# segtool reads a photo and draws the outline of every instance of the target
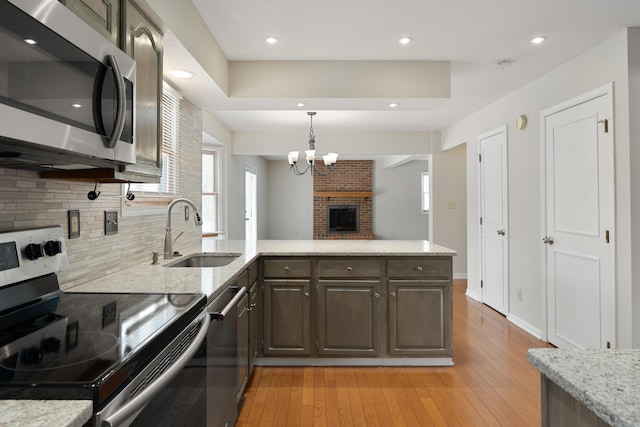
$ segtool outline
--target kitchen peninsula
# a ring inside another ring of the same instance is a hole
[[[238,282],[249,289],[259,282],[259,299],[262,324],[258,332],[264,343],[264,350],[259,352],[259,364],[292,364],[431,365],[444,366],[452,364],[452,258],[456,251],[425,241],[371,240],[367,241],[293,240],[264,240],[255,242],[203,239],[201,244],[178,248],[186,259],[191,254],[236,254],[238,258],[227,265],[213,268],[166,267],[167,259],[155,265],[149,263],[121,271],[66,290],[89,292],[130,292],[205,293],[211,302],[225,287]]]

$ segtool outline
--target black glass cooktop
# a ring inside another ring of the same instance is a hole
[[[98,403],[106,398],[136,372],[201,312],[206,302],[204,295],[184,294],[123,294],[101,293],[63,293],[45,301],[0,316],[0,398],[24,398],[91,399]]]

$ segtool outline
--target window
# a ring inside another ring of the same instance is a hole
[[[163,89],[162,110],[162,174],[160,183],[153,183],[131,184],[130,189],[134,192],[136,197],[134,201],[123,200],[123,215],[132,215],[165,212],[166,207],[179,190],[179,146],[180,124],[180,96],[165,84]],[[123,194],[129,189],[126,184],[123,189]]]
[[[204,236],[217,236],[220,230],[219,225],[219,167],[219,163],[221,152],[214,149],[205,149],[202,154],[202,209],[203,229],[202,231]]]
[[[430,172],[422,172],[421,176],[422,198],[422,213],[429,213],[430,207]]]

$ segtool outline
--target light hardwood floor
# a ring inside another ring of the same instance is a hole
[[[250,384],[237,423],[237,427],[326,426],[540,426],[540,373],[527,362],[526,352],[530,348],[551,346],[534,338],[509,322],[501,315],[488,307],[464,296],[467,281],[454,281],[454,367],[258,367]]]

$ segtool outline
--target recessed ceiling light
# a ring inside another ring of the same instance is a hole
[[[299,107],[303,107],[307,104],[300,102],[296,104],[298,108]]]
[[[412,42],[412,39],[409,37],[403,37],[399,39],[398,42],[403,45],[406,45]]]
[[[81,108],[82,106],[82,105],[78,103],[70,104],[73,106],[71,107],[77,108]]]
[[[268,36],[270,37],[266,37],[265,40],[267,43],[272,45],[278,43],[279,41],[279,39],[277,37],[273,36]]]
[[[399,104],[395,103],[390,103],[389,106],[390,108],[394,108],[398,107]]]
[[[546,39],[546,37],[540,36],[536,36],[530,40],[530,43],[535,44],[539,44],[543,43]]]
[[[189,79],[194,77],[194,74],[188,71],[184,70],[174,70],[170,72],[170,75],[176,78],[183,79]]]
[[[24,39],[24,40],[27,44],[34,45],[38,43],[34,40],[29,38],[28,39]]]

